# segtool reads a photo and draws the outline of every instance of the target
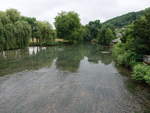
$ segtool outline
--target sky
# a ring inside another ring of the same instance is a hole
[[[90,21],[99,19],[100,20],[103,22],[114,17],[130,12],[135,11],[137,11],[150,7],[150,0],[1,0],[0,3],[0,10],[5,10],[9,8],[14,8],[20,11],[22,15],[31,17],[35,17],[39,20],[44,21],[48,21],[53,24],[55,16],[60,12],[63,11],[73,11],[77,12],[80,16],[82,24],[86,24]]]

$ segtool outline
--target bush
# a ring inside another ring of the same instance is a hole
[[[150,85],[150,65],[148,68],[148,72],[147,70],[145,77],[144,75],[144,79],[146,82],[147,83]]]
[[[134,66],[133,71],[132,78],[135,80],[141,81],[145,81],[146,83],[150,84],[150,66],[149,66],[145,64],[138,64]]]
[[[114,46],[112,51],[114,59],[116,60],[119,65],[132,66],[136,63],[136,55],[133,51],[126,49],[126,45],[121,43],[119,43]]]

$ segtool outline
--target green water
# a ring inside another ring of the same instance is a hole
[[[56,47],[49,47],[45,48],[37,47],[30,47],[24,50],[20,50],[6,51],[0,54],[0,113],[150,113],[150,91],[148,86],[143,84],[136,83],[130,79],[130,72],[129,72],[123,68],[115,66],[109,48],[93,45],[87,44],[81,45],[77,45]]]

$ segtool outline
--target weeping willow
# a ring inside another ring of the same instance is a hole
[[[18,48],[23,48],[27,47],[29,43],[29,39],[31,38],[31,27],[27,22],[21,21],[19,21],[15,23],[15,28],[14,26],[15,30],[14,33],[16,38],[16,42],[18,46]]]
[[[32,38],[32,40],[36,39],[38,43],[42,43],[46,41],[48,41],[54,39],[55,33],[53,29],[52,28],[51,24],[50,24],[47,22],[38,21],[34,18],[26,17],[20,15],[20,11],[19,13],[16,9],[9,9],[5,11],[0,11],[0,51],[13,49],[24,48],[28,46],[29,44],[29,42]]]
[[[31,36],[31,27],[27,22],[20,20],[21,17],[19,12],[17,10],[13,9],[8,9],[10,10],[6,10],[6,12],[0,12],[0,50],[3,51],[1,50],[15,49],[20,48],[24,48],[28,46],[29,40]]]

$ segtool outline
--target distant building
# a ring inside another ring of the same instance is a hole
[[[149,64],[150,64],[150,55],[145,55],[144,58],[144,63]]]
[[[116,33],[116,37],[119,38],[123,37],[122,36],[122,34],[120,33]]]
[[[115,43],[121,42],[120,38],[118,38],[113,40],[112,39],[112,44],[117,44]]]

